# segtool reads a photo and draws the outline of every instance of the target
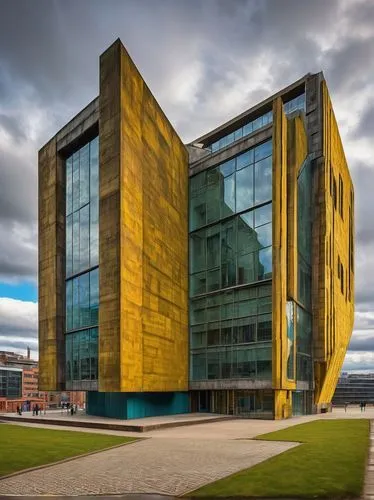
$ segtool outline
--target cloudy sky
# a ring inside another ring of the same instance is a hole
[[[369,0],[127,0],[1,0],[0,5],[0,349],[11,349],[23,352],[28,344],[36,354],[37,347],[37,150],[63,125],[98,94],[98,56],[119,36],[162,107],[184,141],[189,142],[309,72],[323,70],[329,87],[355,186],[356,212],[356,312],[355,329],[345,363],[346,370],[374,369],[374,233],[372,209],[374,184],[374,2]]]

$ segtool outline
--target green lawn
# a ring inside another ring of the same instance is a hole
[[[280,497],[359,497],[362,490],[369,444],[369,420],[319,420],[304,424],[297,425],[287,429],[256,437],[263,440],[292,441],[303,442],[300,446],[296,447],[255,466],[196,490],[191,496],[231,497],[235,496]]]
[[[67,458],[117,445],[128,442],[133,441],[134,438],[101,434],[88,433],[76,431],[52,430],[40,428],[25,427],[17,425],[0,424],[0,476],[1,476],[24,469],[58,461]]]

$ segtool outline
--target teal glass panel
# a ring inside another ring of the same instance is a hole
[[[294,308],[295,306],[293,301],[288,301],[286,305],[287,330],[287,378],[291,380],[295,380],[294,352]]]

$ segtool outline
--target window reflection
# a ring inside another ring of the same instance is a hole
[[[98,138],[95,138],[66,160],[66,305],[66,381],[75,384],[74,388],[79,389],[75,381],[97,380],[98,361],[98,328],[99,288],[98,276],[99,244],[98,220],[99,216],[99,176],[98,153]]]

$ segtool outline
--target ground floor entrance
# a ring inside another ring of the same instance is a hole
[[[242,416],[248,418],[273,418],[274,398],[272,390],[202,390],[198,391],[191,391],[191,412],[208,412],[222,414]]]
[[[230,415],[240,416],[245,418],[274,419],[274,392],[270,389],[262,390],[201,390],[191,391],[190,396],[190,406],[192,412],[207,412]],[[307,415],[312,413],[313,401],[313,391],[300,391],[292,391],[292,415],[295,416]]]

